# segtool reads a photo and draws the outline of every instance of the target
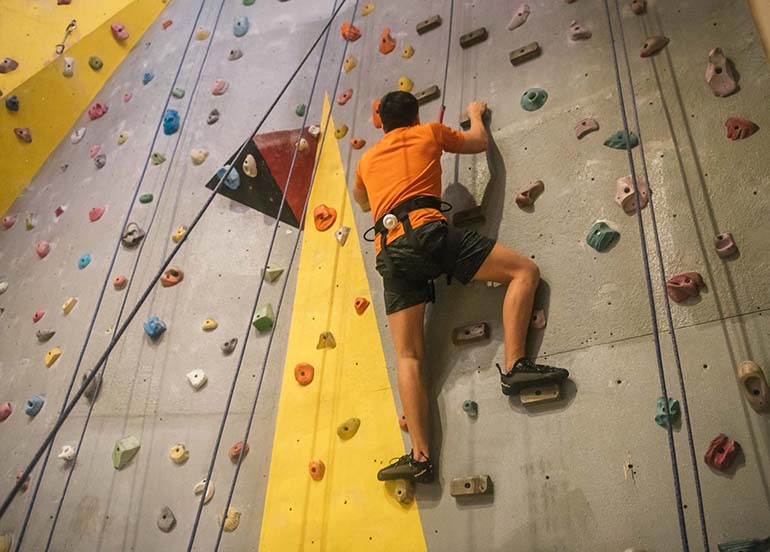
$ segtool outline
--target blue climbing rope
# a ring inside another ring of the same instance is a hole
[[[626,149],[633,187],[637,200],[636,215],[638,226],[647,293],[652,326],[652,332],[655,349],[657,366],[661,392],[664,399],[664,408],[667,419],[671,420],[669,405],[669,398],[665,378],[657,317],[649,259],[646,243],[642,208],[639,200],[640,196],[633,156],[632,149],[629,145]],[[666,428],[674,486],[682,548],[683,552],[689,552],[689,546],[682,499],[681,488],[672,424],[667,422]],[[619,99],[619,106],[625,137],[629,137],[629,125],[626,112],[623,89],[616,50],[615,39],[608,0],[604,0],[617,90]],[[651,190],[648,195],[652,195]]]
[[[445,102],[446,94],[451,46],[454,8],[454,0],[450,0],[450,7],[447,46],[443,83],[443,87],[441,91],[442,97],[442,104],[439,113],[438,122],[443,124],[443,121],[446,108]]]
[[[663,298],[667,321],[679,383],[684,417],[688,440],[688,445],[693,472],[702,538],[705,552],[710,550],[698,466],[698,460],[695,449],[688,403],[681,361],[668,293],[663,293]],[[639,141],[641,159],[644,177],[648,184],[650,217],[655,242],[657,262],[660,268],[661,286],[665,291],[667,280],[666,273],[656,218],[652,189],[649,177],[643,141],[641,133],[637,102],[626,44],[623,24],[618,0],[615,0],[615,5],[629,84],[636,130]]]
[[[62,404],[62,410],[66,405],[72,391],[95,325],[117,256],[120,250],[121,238],[132,212],[150,160],[150,156],[155,145],[162,123],[162,114],[156,127],[147,157],[139,179],[135,187],[130,204],[122,225],[105,278],[102,285],[91,319],[88,326],[84,342],[82,346]],[[53,440],[47,450],[33,491],[31,495],[30,502],[24,517],[15,548],[15,552],[19,552],[24,539],[29,520],[36,501],[53,447]],[[204,5],[206,0],[202,0],[185,47],[185,53],[180,59],[172,86],[172,90],[180,73],[190,44]],[[170,89],[162,113],[166,110],[172,97]],[[71,470],[66,482],[70,482]],[[56,516],[58,519],[58,509]]]

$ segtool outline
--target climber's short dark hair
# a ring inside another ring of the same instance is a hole
[[[388,93],[382,98],[379,110],[380,117],[382,121],[384,130],[388,132],[394,129],[413,125],[418,115],[418,103],[416,97],[411,93],[400,91],[393,91]]]

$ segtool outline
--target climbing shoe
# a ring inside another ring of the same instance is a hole
[[[500,372],[502,393],[509,396],[517,394],[523,389],[535,385],[557,382],[568,378],[569,372],[565,369],[544,365],[536,364],[528,359],[522,358],[517,361],[511,369],[507,373],[503,373],[499,364],[497,364],[498,371]]]
[[[410,453],[392,460],[390,464],[378,472],[377,477],[379,481],[383,481],[403,479],[413,481],[419,483],[431,483],[434,478],[432,461],[431,463],[430,459],[421,462],[414,459],[413,453],[411,450]]]

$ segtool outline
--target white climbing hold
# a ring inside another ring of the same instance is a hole
[[[308,128],[308,132],[312,137],[317,138],[321,134],[321,130],[320,126],[316,125],[313,125]]]
[[[85,126],[73,131],[73,132],[70,137],[72,143],[74,144],[78,144],[86,134],[86,130]]]
[[[7,291],[8,287],[8,282],[6,281],[0,281],[0,295],[1,295]]]
[[[205,373],[202,369],[196,369],[187,373],[186,376],[190,384],[195,390],[198,390],[207,383],[207,377]]]
[[[61,450],[57,457],[67,462],[74,460],[76,453],[75,449],[69,445],[64,445]]]
[[[341,246],[344,246],[347,240],[349,234],[351,230],[349,227],[341,226],[335,233],[335,237]]]
[[[298,143],[298,150],[301,152],[308,150],[309,146],[308,141],[304,138],[300,138],[299,142]]]
[[[530,7],[525,3],[518,8],[510,21],[508,25],[508,30],[513,30],[522,25],[527,21],[527,19],[530,14]]]
[[[63,76],[68,78],[73,76],[74,72],[74,58],[70,57],[64,57]]]
[[[200,165],[205,162],[209,154],[207,150],[200,148],[193,148],[190,153],[191,160],[194,165]]]
[[[204,499],[204,504],[206,504],[210,501],[214,494],[215,490],[213,482],[209,482],[208,487],[206,491],[206,495]],[[193,490],[195,495],[202,494],[206,485],[206,478],[197,483]]]

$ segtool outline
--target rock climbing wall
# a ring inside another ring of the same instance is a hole
[[[535,259],[544,278],[535,306],[545,310],[547,326],[531,332],[531,354],[573,372],[560,401],[528,408],[501,395],[495,363],[502,361],[501,288],[440,284],[428,314],[426,370],[432,381],[433,452],[439,463],[438,483],[418,490],[415,504],[402,511],[411,531],[418,512],[427,550],[677,550],[679,532],[666,433],[654,420],[660,391],[636,220],[615,202],[617,180],[630,174],[625,151],[604,146],[605,139],[622,129],[603,1],[557,2],[530,0],[527,22],[507,30],[520,3],[457,3],[455,9],[444,122],[455,126],[469,100],[486,99],[492,109],[490,154],[444,159],[446,197],[458,210],[480,204],[487,221],[474,227]],[[9,284],[0,299],[2,397],[14,411],[0,426],[3,498],[55,420],[76,369],[91,369],[174,245],[171,235],[190,223],[210,192],[204,186],[253,130],[331,13],[333,2],[240,3],[199,0],[191,4],[172,1],[95,99],[110,110],[95,121],[83,112],[71,130],[87,129],[81,140],[65,138],[9,211],[17,222],[0,233],[0,281]],[[763,536],[770,521],[770,436],[767,414],[754,413],[738,384],[737,365],[750,358],[767,369],[768,303],[767,138],[768,65],[746,4],[705,0],[673,3],[649,0],[646,15],[638,16],[620,2],[667,274],[700,272],[706,285],[698,297],[673,305],[710,542]],[[272,218],[235,201],[218,196],[171,264],[185,272],[180,285],[154,288],[109,359],[98,401],[79,403],[55,440],[22,549],[43,550],[56,517],[52,549],[152,550],[187,546],[199,502],[192,489],[206,475],[240,353],[225,354],[219,346],[235,337],[242,344],[275,223]],[[443,83],[449,3],[379,2],[368,16],[354,18],[362,37],[348,46],[358,65],[341,76],[338,92],[352,87],[354,96],[343,106],[333,103],[334,128],[350,128],[339,144],[341,168],[350,186],[360,152],[350,146],[350,137],[375,142],[382,133],[372,125],[372,101],[408,77],[416,92]],[[265,502],[268,482],[282,490],[284,467],[270,465],[286,434],[273,435],[280,404],[297,396],[285,387],[295,285],[296,267],[265,286],[259,303],[278,305],[281,286],[290,278],[274,337],[232,506],[242,513],[240,527],[223,537],[222,550],[266,547],[262,519],[281,519]],[[212,549],[234,468],[227,450],[244,436],[269,336],[252,332],[232,397],[212,478],[216,493],[203,508],[193,548]],[[332,98],[344,44],[338,27],[353,16],[350,0],[332,27],[312,101],[308,100],[320,54],[317,49],[260,131],[286,131],[303,126],[295,106],[307,103],[308,124],[320,124],[324,94]],[[702,549],[686,427],[679,422],[673,428],[691,549]],[[390,380],[395,387],[395,368],[371,245],[359,242]],[[710,49],[721,46],[739,73],[739,91],[716,98],[704,78]],[[719,432],[739,441],[744,452],[724,474],[705,465],[702,455]],[[453,477],[490,474],[494,493],[457,500],[448,495]],[[32,493],[40,480],[40,469],[0,523],[0,530],[18,537]],[[451,343],[452,328],[479,321],[490,324],[491,340],[458,348]],[[298,229],[281,223],[269,263],[287,268]],[[621,234],[603,253],[588,247],[585,236],[599,219]],[[117,471],[110,458],[116,440],[134,435],[142,447]],[[669,395],[682,400],[668,334],[661,334]],[[157,130],[173,87],[186,91],[168,102],[182,117],[179,131],[169,135]],[[734,116],[758,124],[759,132],[744,140],[730,141],[724,122]],[[339,269],[309,236],[299,255],[313,253],[326,281]],[[119,244],[125,221],[136,221],[148,234],[135,249]],[[724,259],[716,255],[714,236],[730,231],[740,252]],[[549,98],[535,112],[522,109],[521,96],[532,87],[546,90]],[[527,210],[517,207],[515,196],[539,179],[545,190]],[[649,59],[638,56],[647,36],[668,36],[670,43]],[[514,66],[508,53],[537,40],[541,55]],[[88,426],[75,467],[56,457],[64,445],[76,446],[85,422]],[[458,36],[484,26],[488,40],[461,50]],[[155,315],[168,330],[153,343],[141,324]],[[657,261],[650,262],[662,329],[666,329]],[[177,524],[168,534],[156,528],[163,505],[172,509]],[[389,27],[397,47],[387,56],[377,51],[383,27]],[[399,505],[386,490],[373,498],[390,517]],[[414,25],[439,13],[442,26],[418,36]],[[600,129],[577,140],[575,124],[594,117]],[[329,497],[321,522],[343,516],[344,508]],[[421,108],[422,121],[436,120],[441,101],[436,99]],[[572,20],[592,32],[588,40],[569,40]],[[189,459],[177,465],[168,455],[178,442],[189,450]],[[81,364],[79,358],[104,282],[106,287]],[[23,412],[32,394],[46,399],[36,417]],[[233,22],[244,15],[251,21],[246,36],[234,37]],[[186,375],[203,369],[209,381],[195,391]],[[300,541],[306,549],[330,549],[329,539]],[[354,206],[355,226],[360,232],[372,222]],[[478,417],[470,418],[461,407],[465,400],[477,401]],[[305,496],[309,477],[285,492]],[[217,78],[230,84],[224,95],[211,94]],[[48,368],[45,354],[58,346],[62,355]],[[95,168],[94,145],[106,156],[103,168]],[[37,329],[57,332],[44,343],[34,336]],[[120,291],[111,282],[120,274],[130,282]],[[344,396],[349,411],[366,400]],[[166,158],[158,164],[145,163],[154,151]],[[35,249],[45,241],[50,249],[42,260]],[[212,108],[221,111],[217,123],[206,122]],[[78,302],[66,315],[62,306],[72,296]],[[293,409],[299,423],[315,414]],[[372,477],[387,457],[369,463]],[[95,206],[105,210],[93,223],[89,216]],[[227,59],[233,47],[244,52],[238,60]],[[370,550],[383,549],[382,541],[369,539]],[[654,250],[646,207],[647,243]],[[216,320],[216,330],[203,330],[206,319]],[[58,518],[57,504],[71,475]],[[401,57],[409,44],[415,55]]]

